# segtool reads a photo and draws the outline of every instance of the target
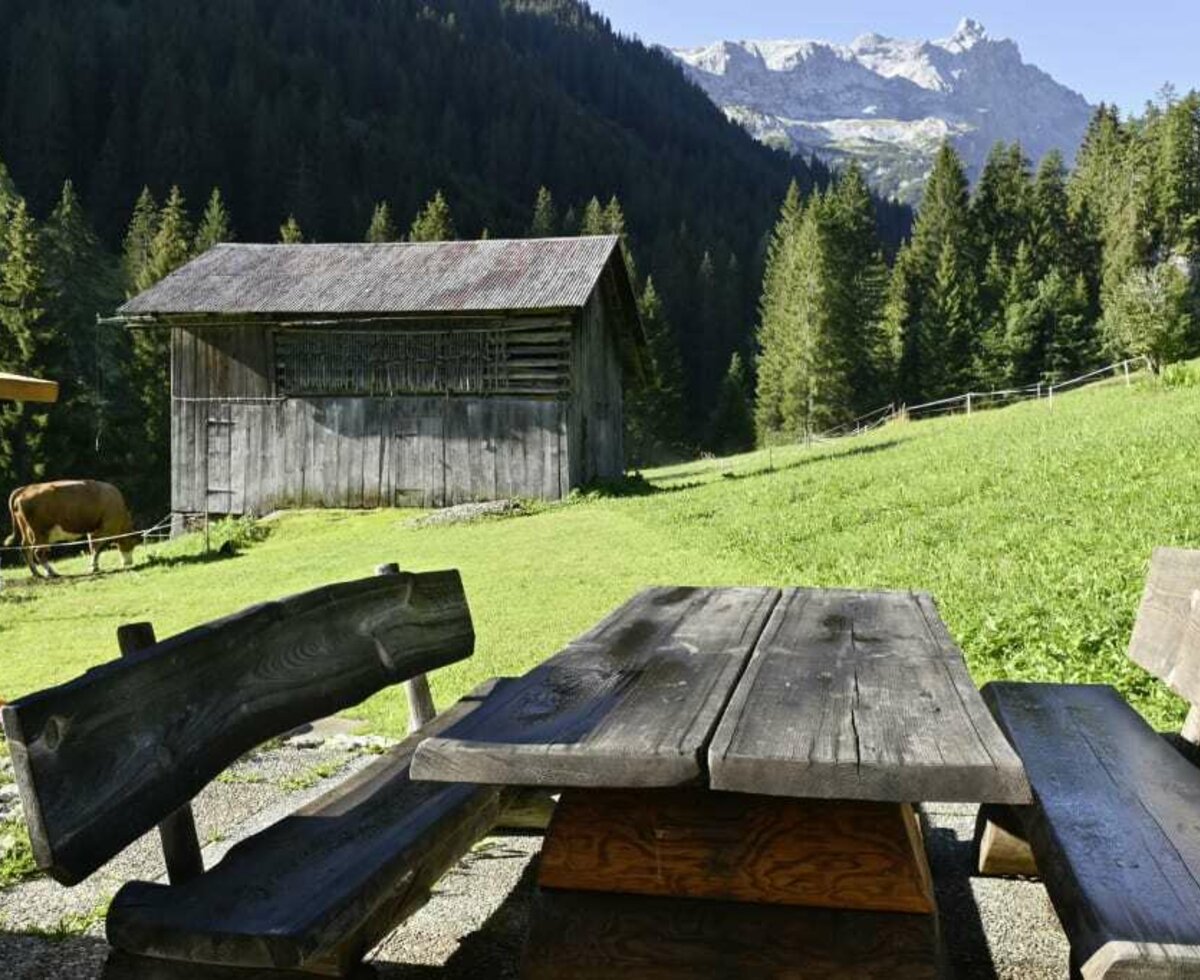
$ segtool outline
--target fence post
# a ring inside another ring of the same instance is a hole
[[[1048,394],[1049,405],[1050,409],[1053,409],[1054,401],[1053,403],[1054,393],[1054,386],[1050,385],[1047,390]]]
[[[968,393],[966,396],[966,412],[968,416],[972,416],[972,393]]]
[[[1125,382],[1127,387],[1131,385],[1131,379],[1128,358],[1123,363]]]

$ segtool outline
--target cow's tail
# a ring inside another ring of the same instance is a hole
[[[9,514],[12,526],[12,531],[4,542],[4,547],[10,547],[16,544],[19,533],[19,526],[17,522],[16,507],[16,503],[19,490],[14,490],[10,495],[8,503]]]

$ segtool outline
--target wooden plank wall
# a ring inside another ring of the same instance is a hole
[[[568,399],[534,396],[411,396],[387,398],[347,397],[276,400],[271,331],[260,325],[174,330],[172,348],[172,498],[174,511],[260,514],[282,507],[438,506],[519,496],[559,500],[573,487],[598,479],[618,478],[623,471],[621,367],[607,316],[613,302],[606,281],[579,315],[572,347],[572,396]]]
[[[372,508],[382,506],[434,507],[519,496],[559,500],[567,491],[566,403],[553,399],[407,397],[399,398],[344,398],[245,403],[224,402],[176,403],[173,504],[175,511],[260,514],[286,507]]]
[[[573,355],[573,396],[570,420],[570,485],[575,486],[595,481],[620,478],[624,471],[622,377],[618,351],[611,324],[615,309],[615,298],[609,294],[612,286],[607,272],[583,312],[575,339]]]

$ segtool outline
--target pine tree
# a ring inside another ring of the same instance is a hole
[[[148,260],[142,267],[136,281],[137,291],[144,291],[183,264],[191,257],[192,234],[183,195],[177,186],[173,186],[158,219],[156,231],[150,246]]]
[[[99,461],[96,457],[96,436],[104,424],[101,392],[105,383],[115,391],[122,390],[127,348],[122,333],[97,328],[96,315],[114,309],[121,297],[118,270],[102,249],[70,180],[65,182],[57,204],[43,227],[41,252],[45,271],[46,320],[52,336],[44,354],[60,386],[59,400],[49,418],[46,445],[47,454],[63,472],[96,472]]]
[[[792,256],[803,212],[798,183],[792,181],[782,204],[779,215],[768,245],[762,292],[759,304],[759,322],[756,339],[758,350],[755,401],[755,425],[759,443],[767,443],[777,433],[785,430],[784,403],[787,366],[790,359],[791,322],[789,304],[791,300]]]
[[[38,232],[24,200],[19,198],[10,206],[3,243],[3,260],[0,264],[0,371],[38,375],[50,367],[45,358],[51,337],[45,314],[46,295],[45,276]],[[0,402],[0,476],[9,487],[33,481],[46,475],[43,441],[48,414],[26,403]]]
[[[597,197],[592,197],[586,206],[579,231],[580,236],[596,236],[609,234],[609,227],[607,217]]]
[[[652,278],[649,278],[639,301],[639,309],[647,340],[649,355],[644,382],[631,388],[626,394],[626,450],[633,465],[642,466],[671,459],[680,452],[684,439],[684,415],[682,366],[677,343]]]
[[[1019,248],[1011,271],[1003,305],[1006,328],[1006,347],[1008,363],[1007,379],[1016,385],[1027,385],[1041,380],[1046,366],[1050,340],[1048,314],[1039,295],[1037,274],[1034,265],[1033,249],[1024,241]]]
[[[144,187],[137,199],[123,244],[122,272],[126,294],[131,297],[140,291],[139,282],[143,280],[144,272],[150,261],[153,244],[159,226],[159,213],[157,205],[148,187]]]
[[[707,446],[712,452],[722,455],[744,452],[754,447],[755,437],[754,419],[751,407],[751,387],[749,375],[741,355],[734,352],[717,392],[716,403],[708,424]]]
[[[895,267],[887,305],[886,330],[899,357],[896,390],[899,398],[907,403],[959,393],[971,381],[977,359],[977,340],[983,318],[979,306],[976,264],[966,173],[957,154],[947,142],[937,155],[915,226],[911,244]]]
[[[542,238],[553,237],[558,234],[558,220],[551,192],[543,185],[537,192],[530,229],[530,236],[534,238]]]
[[[392,218],[389,206],[386,202],[380,202],[375,205],[370,224],[366,232],[365,241],[369,243],[385,243],[398,241],[400,236]]]
[[[1157,196],[1157,219],[1162,234],[1161,251],[1200,259],[1200,92],[1193,91],[1183,98],[1175,100],[1167,108],[1163,122],[1154,186]]]
[[[452,241],[457,237],[450,209],[441,191],[439,190],[416,217],[411,228],[409,237],[411,242],[429,242]]]
[[[1071,226],[1067,184],[1067,172],[1061,153],[1053,149],[1040,163],[1033,186],[1031,198],[1029,240],[1032,245],[1032,257],[1037,275],[1041,277],[1054,268],[1063,272],[1073,270],[1072,253],[1073,230]]]
[[[1028,162],[1018,142],[1010,145],[999,142],[993,148],[984,166],[970,208],[975,241],[997,250],[1002,262],[1010,263],[1021,243],[1030,237],[1032,186]]]
[[[951,396],[972,388],[974,366],[976,362],[979,314],[978,299],[973,272],[973,265],[956,240],[948,239],[943,246],[932,286],[925,302],[922,323],[932,360],[926,373],[928,396],[934,398]]]
[[[193,254],[198,255],[217,244],[235,241],[230,218],[221,196],[219,188],[214,188],[211,193],[193,243]]]
[[[842,349],[842,360],[848,367],[847,381],[851,392],[849,410],[854,415],[863,414],[880,406],[888,390],[888,361],[883,324],[883,312],[887,283],[887,272],[877,235],[873,204],[867,183],[857,163],[851,163],[837,180],[828,198],[832,253],[829,259],[834,278],[831,288],[832,316]]]
[[[281,244],[303,244],[304,240],[304,235],[294,215],[289,215],[286,221],[280,226],[279,233],[279,240]]]
[[[1096,364],[1098,358],[1096,333],[1089,315],[1088,287],[1084,276],[1078,273],[1072,282],[1060,269],[1055,268],[1038,284],[1038,302],[1049,322],[1044,332],[1047,338],[1047,347],[1043,375],[1046,380],[1055,383],[1079,376]]]

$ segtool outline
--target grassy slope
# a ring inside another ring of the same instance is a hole
[[[1063,396],[1054,405],[1028,404],[997,412],[889,427],[869,436],[809,451],[792,448],[664,469],[649,474],[659,492],[639,497],[591,499],[526,517],[455,527],[408,529],[400,512],[293,514],[279,521],[271,538],[234,559],[140,570],[29,588],[20,583],[0,595],[0,698],[13,698],[115,655],[114,629],[119,622],[150,618],[163,636],[248,603],[340,578],[368,574],[379,561],[396,560],[408,569],[461,568],[479,631],[478,655],[435,678],[435,694],[442,704],[488,675],[522,672],[645,584],[787,583],[924,589],[934,593],[979,682],[999,677],[1114,683],[1157,724],[1178,723],[1183,706],[1123,657],[1150,551],[1156,543],[1200,547],[1200,389],[1110,386]],[[383,693],[357,711],[379,730],[400,731],[406,719],[399,689]],[[83,572],[82,561],[63,563],[63,571]]]

